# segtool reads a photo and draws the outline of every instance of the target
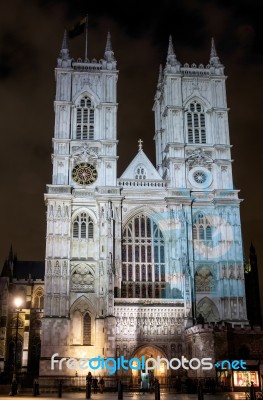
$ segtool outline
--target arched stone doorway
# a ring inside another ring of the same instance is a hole
[[[132,375],[131,377],[133,385],[140,385],[147,389],[147,385],[151,386],[155,378],[157,378],[161,384],[166,384],[168,379],[169,371],[167,370],[167,366],[165,361],[160,361],[160,368],[157,366],[153,369],[146,375],[146,371],[132,370]],[[150,358],[156,359],[156,365],[159,358],[164,358],[168,359],[165,353],[161,349],[156,346],[151,345],[147,345],[139,348],[135,351],[132,357],[140,360],[142,366],[142,357],[144,357],[145,362]],[[147,364],[154,367],[154,363]]]

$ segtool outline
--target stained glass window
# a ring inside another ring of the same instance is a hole
[[[156,265],[155,263],[155,281],[158,282],[159,280],[159,265]]]
[[[126,298],[127,296],[127,287],[126,283],[123,283],[122,281],[121,288],[121,296],[122,298]]]
[[[142,281],[146,281],[146,269],[145,265],[142,265]]]
[[[126,265],[122,265],[122,277],[123,281],[126,281],[127,279],[127,269]]]
[[[131,284],[129,284],[128,291],[128,297],[131,298],[133,297],[133,285]]]
[[[139,214],[128,222],[123,231],[122,250],[122,265],[126,267],[122,269],[122,282],[126,281],[127,267],[128,269],[128,280],[130,281],[135,279],[135,298],[160,297],[160,288],[153,290],[152,283],[153,281],[158,282],[160,281],[165,282],[165,255],[164,238],[162,233],[157,224],[150,218],[143,214]],[[125,289],[125,284],[122,283],[121,297],[131,297],[131,288]]]
[[[141,246],[141,262],[145,262],[146,261],[146,257],[145,246]]]
[[[136,281],[140,281],[140,267],[137,263],[136,268],[136,276],[135,279],[136,277]]]
[[[152,285],[150,285],[152,284],[148,285],[148,297],[151,298],[153,297]]]
[[[146,298],[146,284],[142,284],[142,298]]]
[[[148,266],[148,282],[151,282],[152,280],[152,266],[150,263]]]
[[[129,265],[128,269],[129,267],[128,271],[129,277],[129,281],[132,281],[132,276],[133,270],[132,265]]]
[[[159,298],[160,296],[160,291],[159,284],[156,284],[155,287],[155,298]]]
[[[161,281],[165,281],[165,269],[164,265],[161,265]]]

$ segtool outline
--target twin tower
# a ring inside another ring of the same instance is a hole
[[[116,357],[123,355],[128,358],[160,355],[169,359],[175,355],[186,354],[184,335],[187,328],[201,321],[215,323],[219,321],[246,322],[246,313],[242,245],[238,191],[233,189],[231,159],[224,68],[218,57],[213,40],[208,65],[181,64],[175,55],[171,37],[165,67],[160,72],[154,101],[156,162],[155,167],[144,153],[140,140],[138,152],[121,176],[117,178],[118,140],[126,140],[117,136],[117,87],[118,71],[109,33],[107,39],[104,57],[100,60],[73,60],[70,56],[66,32],[56,67],[55,123],[52,160],[53,166],[52,183],[47,185],[45,197],[47,217],[45,284],[45,296],[40,375],[52,375],[50,357],[56,352],[61,357]],[[74,375],[76,371],[63,369],[55,374]],[[155,374],[167,374],[165,369]]]

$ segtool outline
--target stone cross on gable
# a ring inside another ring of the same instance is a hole
[[[138,150],[141,150],[143,145],[143,140],[139,139],[138,142]]]

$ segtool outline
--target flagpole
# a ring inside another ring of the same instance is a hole
[[[86,16],[85,32],[85,57],[84,61],[87,62],[87,56],[88,40],[88,13]]]

